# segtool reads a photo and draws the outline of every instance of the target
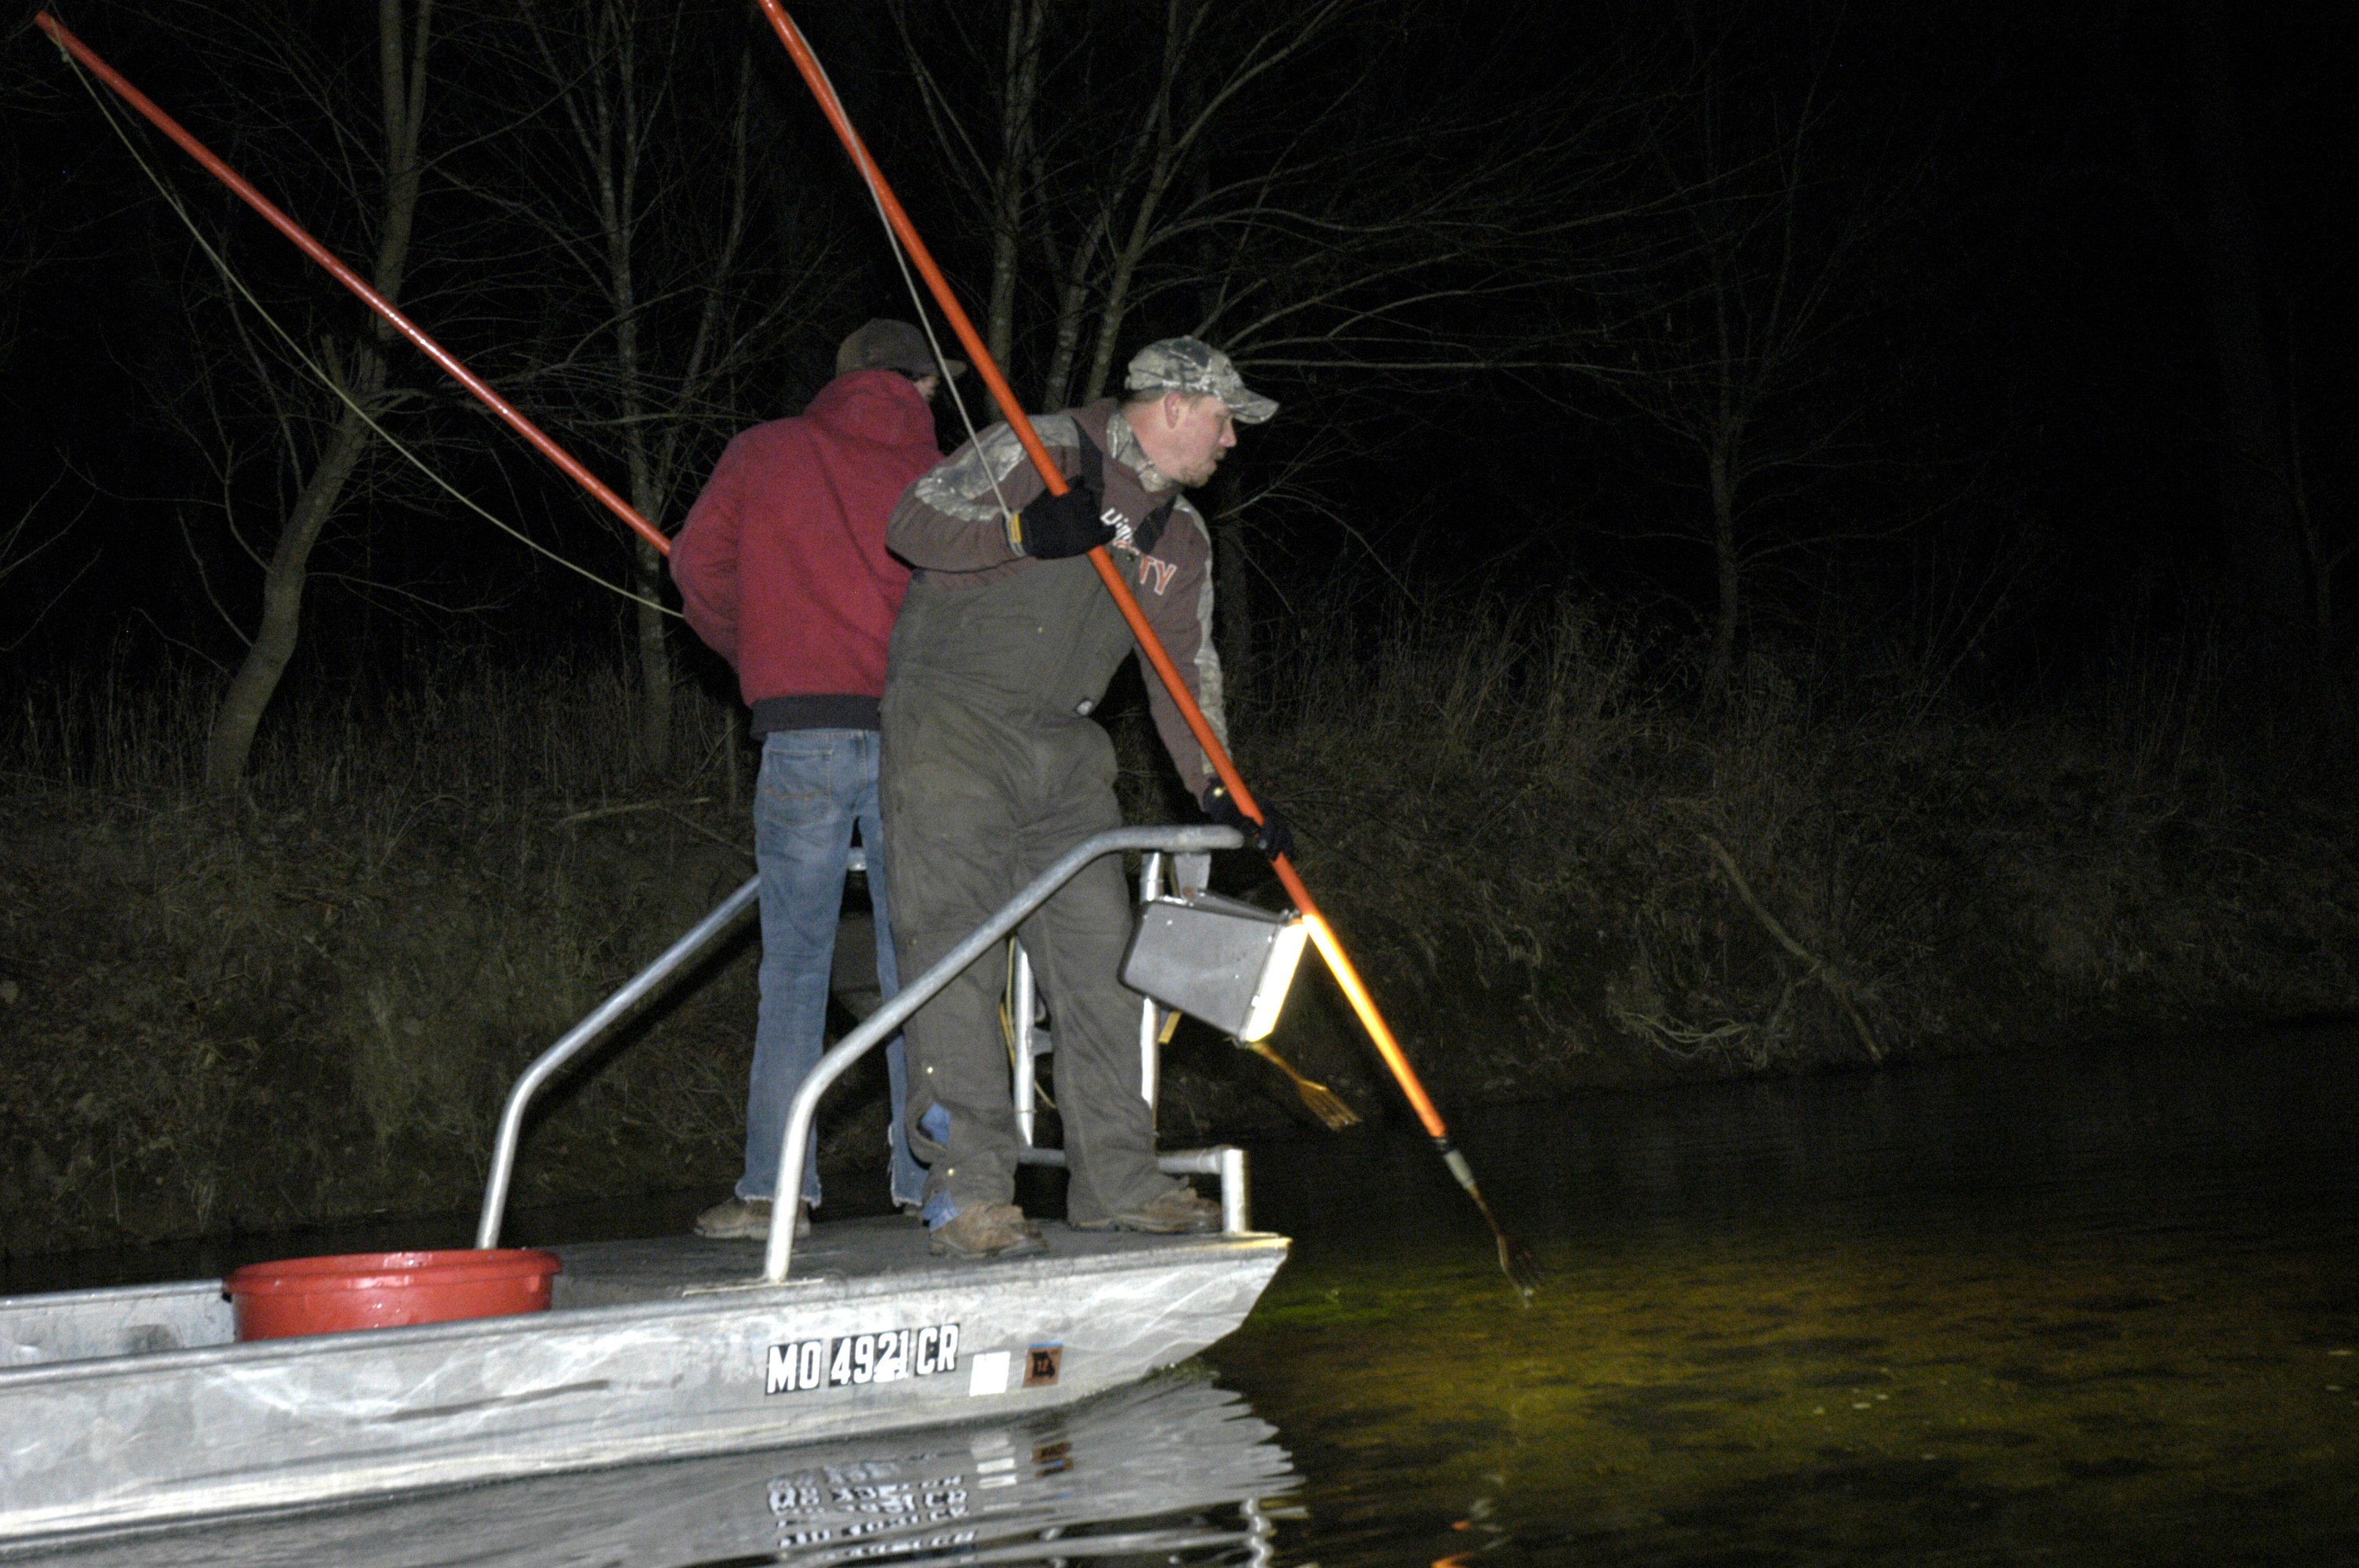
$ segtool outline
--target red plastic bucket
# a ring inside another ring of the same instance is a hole
[[[548,1309],[552,1278],[562,1267],[557,1256],[543,1249],[449,1250],[320,1257],[245,1265],[225,1279],[240,1340],[292,1336],[512,1314]]]

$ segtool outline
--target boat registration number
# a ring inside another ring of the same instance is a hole
[[[765,1395],[896,1381],[953,1372],[958,1368],[960,1327],[956,1323],[876,1331],[773,1345],[766,1349]]]

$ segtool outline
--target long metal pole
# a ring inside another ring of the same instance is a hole
[[[805,39],[778,0],[756,0],[977,369],[1008,424],[1052,493],[1063,494],[1070,488],[909,218],[869,154]],[[1273,859],[1280,881],[1306,920],[1315,944],[1455,1179],[1473,1198],[1497,1236],[1503,1265],[1513,1281],[1528,1291],[1529,1252],[1502,1230],[1440,1116],[1339,940],[1286,856]],[[1258,823],[1263,814],[1103,546],[1089,552],[1090,560],[1134,633],[1139,648],[1163,684],[1229,795],[1245,814]]]
[[[669,541],[626,502],[409,319],[388,300],[44,10],[34,20],[58,45],[187,152],[276,228],[659,552],[669,554]]]
[[[531,1063],[514,1087],[504,1108],[480,1213],[475,1246],[480,1249],[495,1249],[509,1195],[511,1177],[527,1109],[534,1096],[558,1070],[732,924],[758,900],[759,876],[750,878],[668,949],[614,991]]]

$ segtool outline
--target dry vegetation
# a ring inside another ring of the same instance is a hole
[[[1683,687],[1680,652],[1647,646],[1577,611],[1549,622],[1501,612],[1399,626],[1374,640],[1316,627],[1278,669],[1277,716],[1259,728],[1251,770],[1301,825],[1305,874],[1386,991],[1420,1066],[1464,1096],[1530,1096],[1583,1084],[1864,1064],[1968,1050],[2033,1048],[2145,1030],[2348,1009],[2359,1001],[2359,870],[2346,813],[2282,788],[2263,792],[2212,743],[2208,683],[2100,683],[2085,710],[2003,720],[1939,699],[1906,670],[1877,678],[1754,652],[1724,706],[1705,713],[1656,694]],[[1307,1039],[1299,1052],[1339,1076],[1353,1072],[1350,1058]]]
[[[1501,613],[1364,634],[1314,626],[1265,674],[1241,749],[1247,772],[1297,821],[1306,871],[1445,1103],[1680,1077],[2059,1044],[2151,1027],[2348,1008],[2359,1000],[2359,879],[2344,816],[2277,790],[2262,795],[2205,741],[2202,684],[2107,690],[2086,714],[1999,721],[1933,699],[1906,677],[1875,682],[1876,700],[1834,701],[1811,672],[1756,652],[1726,705],[1703,714],[1656,695],[1678,685],[1678,658],[1574,612],[1551,622]],[[120,681],[20,697],[0,735],[10,828],[0,851],[0,1247],[23,1251],[471,1205],[503,1090],[523,1064],[749,873],[738,719],[709,700],[679,704],[675,767],[652,774],[630,753],[632,687],[610,671],[551,667],[527,675],[442,670],[373,710],[295,710],[266,733],[247,799],[212,803],[193,787],[207,689]],[[547,1100],[519,1163],[520,1200],[726,1184],[735,1174],[754,987],[744,939],[639,1015]],[[1176,1137],[1250,1130],[1292,1103],[1272,1071],[1184,1034],[1167,1083],[1166,1121]],[[1279,1039],[1299,1065],[1374,1109],[1393,1098],[1319,983],[1301,988]],[[822,1150],[832,1169],[881,1163],[880,1072],[839,1090]],[[1125,721],[1135,810],[1164,806],[1147,740]]]
[[[525,1064],[750,873],[730,713],[685,704],[679,750],[699,762],[650,778],[628,754],[630,686],[609,672],[550,667],[529,676],[450,671],[375,713],[306,713],[269,731],[247,802],[218,804],[193,788],[204,693],[159,687],[49,693],[17,712],[6,794],[14,829],[0,852],[0,1245],[21,1250],[472,1204],[506,1087]],[[519,1202],[703,1185],[721,1191],[736,1176],[753,1003],[752,946],[741,936],[694,978],[645,1010],[545,1098],[518,1164]],[[858,1121],[882,1148],[881,1095],[878,1105],[831,1119],[841,1136]]]

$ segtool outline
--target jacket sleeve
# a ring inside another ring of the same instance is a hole
[[[673,540],[668,564],[680,592],[684,615],[701,640],[734,665],[737,662],[739,614],[739,555],[750,460],[740,440],[732,440]]]
[[[1176,510],[1157,554],[1172,564],[1172,578],[1164,594],[1141,593],[1147,618],[1224,751],[1228,746],[1223,675],[1212,636],[1213,589],[1209,530],[1194,509],[1183,502]],[[1202,750],[1159,677],[1150,669],[1146,671],[1150,709],[1160,736],[1190,795],[1201,796],[1216,776]],[[1143,562],[1142,577],[1155,568]]]
[[[886,543],[893,553],[916,568],[950,573],[983,570],[1020,558],[1009,542],[1006,516],[1039,496],[1045,486],[1016,435],[1004,424],[995,425],[919,479],[902,496],[887,524]],[[1077,443],[1071,418],[1060,415],[1035,420],[1035,430],[1062,470],[1071,474]]]

